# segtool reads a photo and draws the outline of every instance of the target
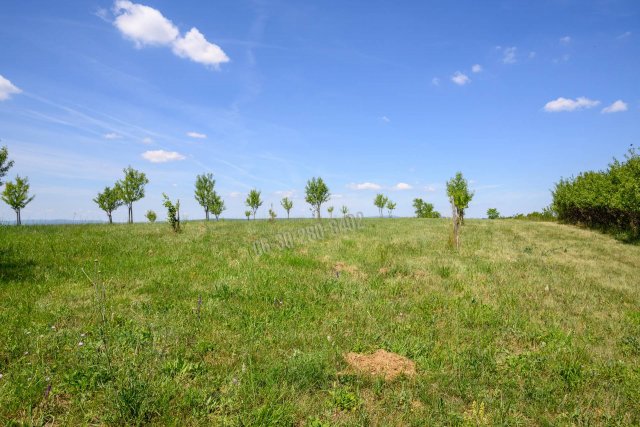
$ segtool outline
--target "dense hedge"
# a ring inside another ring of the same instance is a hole
[[[640,237],[640,155],[635,149],[631,148],[623,161],[614,160],[605,171],[591,171],[582,173],[574,178],[561,180],[557,183],[553,192],[553,207],[557,214],[559,220],[571,223],[582,224],[594,228],[625,231],[636,237]]]

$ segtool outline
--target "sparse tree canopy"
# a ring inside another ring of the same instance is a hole
[[[286,197],[281,200],[281,205],[285,210],[287,213],[287,217],[289,220],[290,214],[290,210],[291,210],[293,206],[293,202],[287,197]]]
[[[344,205],[341,208],[341,212],[343,215],[343,217],[346,217],[348,215],[349,211],[348,207]]]
[[[272,204],[268,212],[269,214],[269,220],[272,222],[274,222],[277,216],[277,215],[274,209]]]
[[[30,186],[28,182],[28,178],[21,178],[20,176],[16,176],[15,182],[10,181],[5,183],[5,187],[0,198],[11,207],[16,212],[16,225],[21,225],[21,210],[25,208],[34,198],[36,196],[28,196]]]
[[[92,200],[98,205],[98,207],[102,210],[108,215],[109,224],[112,224],[112,213],[116,210],[123,205],[123,201],[121,200],[119,191],[115,188],[111,188],[107,186],[101,193],[98,193],[97,197]]]
[[[305,201],[310,204],[318,219],[320,219],[321,215],[321,205],[329,200],[330,194],[328,187],[320,177],[316,178],[315,177],[307,182],[305,189]]]
[[[209,207],[209,210],[213,213],[216,218],[216,221],[219,220],[219,217],[224,210],[226,210],[226,207],[224,202],[222,198],[214,191],[211,203]]]
[[[386,209],[387,207],[389,217],[391,218],[393,212],[396,208],[396,203],[395,203],[390,200],[388,200],[386,204]]]
[[[209,214],[214,201],[215,191],[214,192],[215,181],[211,173],[206,173],[208,174],[197,175],[195,186],[195,198],[198,203],[204,208],[205,212],[205,216],[207,221],[209,220]]]
[[[246,210],[248,211],[245,211],[245,215],[247,219],[248,220],[249,220],[251,215],[251,211],[250,210]]]
[[[473,192],[470,192],[468,188],[468,184],[462,173],[458,172],[455,177],[447,182],[447,193],[452,206],[453,232],[454,240],[456,248],[459,249],[460,245],[460,227],[464,221],[464,213],[473,197]]]
[[[145,186],[149,181],[144,173],[136,170],[130,166],[122,171],[125,175],[124,178],[116,183],[116,188],[119,193],[120,198],[128,208],[128,222],[133,224],[133,214],[132,207],[133,203],[145,197]]]
[[[425,202],[420,198],[416,198],[413,202],[413,206],[415,210],[416,218],[439,218],[441,217],[440,213],[434,210],[433,204]]]
[[[261,199],[261,192],[256,189],[252,189],[249,193],[245,202],[246,206],[250,208],[254,221],[255,219],[256,213],[258,209],[263,203]]]
[[[177,233],[181,231],[180,220],[180,215],[179,211],[180,207],[180,203],[178,199],[174,205],[165,193],[162,193],[163,199],[163,204],[167,210],[167,219],[173,230],[173,231]]]
[[[12,160],[8,160],[8,151],[6,146],[0,148],[0,186],[4,185],[3,184],[2,178],[5,176],[14,163]]]
[[[145,216],[150,223],[154,223],[156,221],[157,217],[156,213],[152,210],[148,210]]]
[[[374,200],[374,204],[379,210],[380,217],[383,217],[383,210],[387,204],[388,198],[382,194],[377,194]]]
[[[496,219],[500,218],[500,214],[498,210],[495,208],[489,208],[487,211],[487,215],[488,219]]]
[[[334,212],[334,206],[329,206],[327,209],[328,214],[329,212],[330,218],[332,218],[333,210]]]

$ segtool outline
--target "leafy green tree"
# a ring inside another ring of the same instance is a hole
[[[215,215],[216,221],[218,221],[221,214],[226,208],[225,204],[222,198],[214,191],[213,198],[210,206],[209,207],[210,211]]]
[[[207,173],[208,174],[197,175],[195,185],[195,200],[204,208],[206,220],[209,221],[209,214],[214,201],[215,193],[214,189],[215,181],[213,178],[213,174]]]
[[[246,206],[250,208],[254,221],[256,216],[256,212],[263,203],[261,199],[261,192],[256,189],[252,189],[249,193],[245,202]]]
[[[1,195],[1,199],[11,207],[16,212],[16,225],[21,225],[21,210],[25,208],[34,198],[36,196],[29,196],[29,192],[30,186],[28,182],[28,178],[21,178],[20,176],[16,176],[15,182],[9,181],[5,183],[4,189]]]
[[[333,214],[334,208],[334,206],[329,206],[327,209],[328,214],[329,213],[330,217],[331,219]]]
[[[123,179],[118,181],[115,187],[119,193],[119,197],[128,208],[128,223],[133,223],[133,212],[132,207],[134,202],[141,200],[145,195],[145,186],[149,181],[144,173],[136,170],[130,166],[122,170],[125,175]]]
[[[487,211],[487,215],[488,219],[499,219],[500,217],[500,215],[499,211],[495,208],[489,208]]]
[[[250,210],[246,210],[248,211],[245,211],[245,215],[247,219],[248,220],[249,220],[251,215],[251,211]]]
[[[387,203],[389,199],[385,196],[384,195],[379,193],[375,196],[374,200],[374,204],[379,210],[380,217],[383,217],[383,210],[386,206]]]
[[[14,164],[14,160],[8,160],[8,151],[6,146],[0,148],[0,186],[4,185],[2,179],[6,175],[9,170]]]
[[[328,187],[320,177],[316,178],[314,177],[307,182],[305,189],[305,201],[310,204],[318,219],[321,219],[321,205],[329,200],[330,194]]]
[[[155,222],[157,218],[157,214],[152,210],[148,210],[145,215],[145,216],[150,223],[155,223]]]
[[[346,219],[347,214],[348,216],[349,211],[348,207],[344,205],[341,208],[341,212]]]
[[[180,219],[180,215],[179,211],[180,207],[180,203],[178,199],[174,205],[165,193],[162,193],[163,199],[163,204],[167,211],[167,219],[172,228],[174,232],[178,233],[181,232]]]
[[[283,208],[287,213],[287,217],[289,220],[290,214],[290,210],[291,210],[293,206],[293,202],[287,197],[284,197],[281,201],[281,205]]]
[[[457,172],[455,177],[447,182],[447,194],[452,205],[453,221],[453,230],[455,245],[458,250],[460,246],[460,227],[464,221],[464,213],[473,197],[474,193],[469,190],[467,181],[463,176],[461,172]]]
[[[109,224],[112,224],[112,212],[116,210],[125,203],[120,199],[120,193],[117,188],[111,188],[108,186],[100,193],[98,193],[97,197],[92,200],[98,205],[98,207],[102,210],[108,215]]]
[[[393,217],[392,216],[393,211],[396,209],[396,203],[391,201],[392,200],[388,200],[386,204],[386,207],[388,211],[389,218]]]
[[[420,198],[416,198],[413,202],[413,206],[415,210],[416,218],[440,218],[441,214],[434,210],[433,204],[425,202]]]

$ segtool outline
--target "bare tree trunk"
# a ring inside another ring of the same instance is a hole
[[[16,211],[16,225],[19,226],[21,225],[21,222],[20,211],[18,208]]]
[[[460,215],[456,206],[452,203],[453,225],[454,239],[455,245],[457,250],[459,250],[460,244],[459,234],[460,220]]]
[[[317,220],[321,219],[321,207],[319,204],[316,208]]]
[[[113,213],[109,212],[108,211],[107,216],[108,214],[109,224],[112,224],[112,214]]]
[[[209,221],[210,217],[208,209],[205,209],[206,221]]]
[[[290,214],[288,209],[287,212],[287,219],[290,219]]]

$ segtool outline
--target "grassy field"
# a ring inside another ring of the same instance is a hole
[[[14,424],[299,425],[640,425],[640,247],[622,243],[600,233],[552,223],[500,220],[468,220],[463,230],[460,254],[448,248],[450,224],[447,220],[365,219],[359,229],[341,230],[324,221],[324,236],[310,235],[311,220],[187,223],[182,234],[173,234],[165,224],[0,227],[0,424]],[[388,381],[349,369],[344,358],[346,352],[372,353],[381,348],[414,360],[417,374]],[[279,249],[275,243],[283,231],[294,237],[293,248]],[[256,257],[251,244],[260,238],[271,244],[271,250]]]

